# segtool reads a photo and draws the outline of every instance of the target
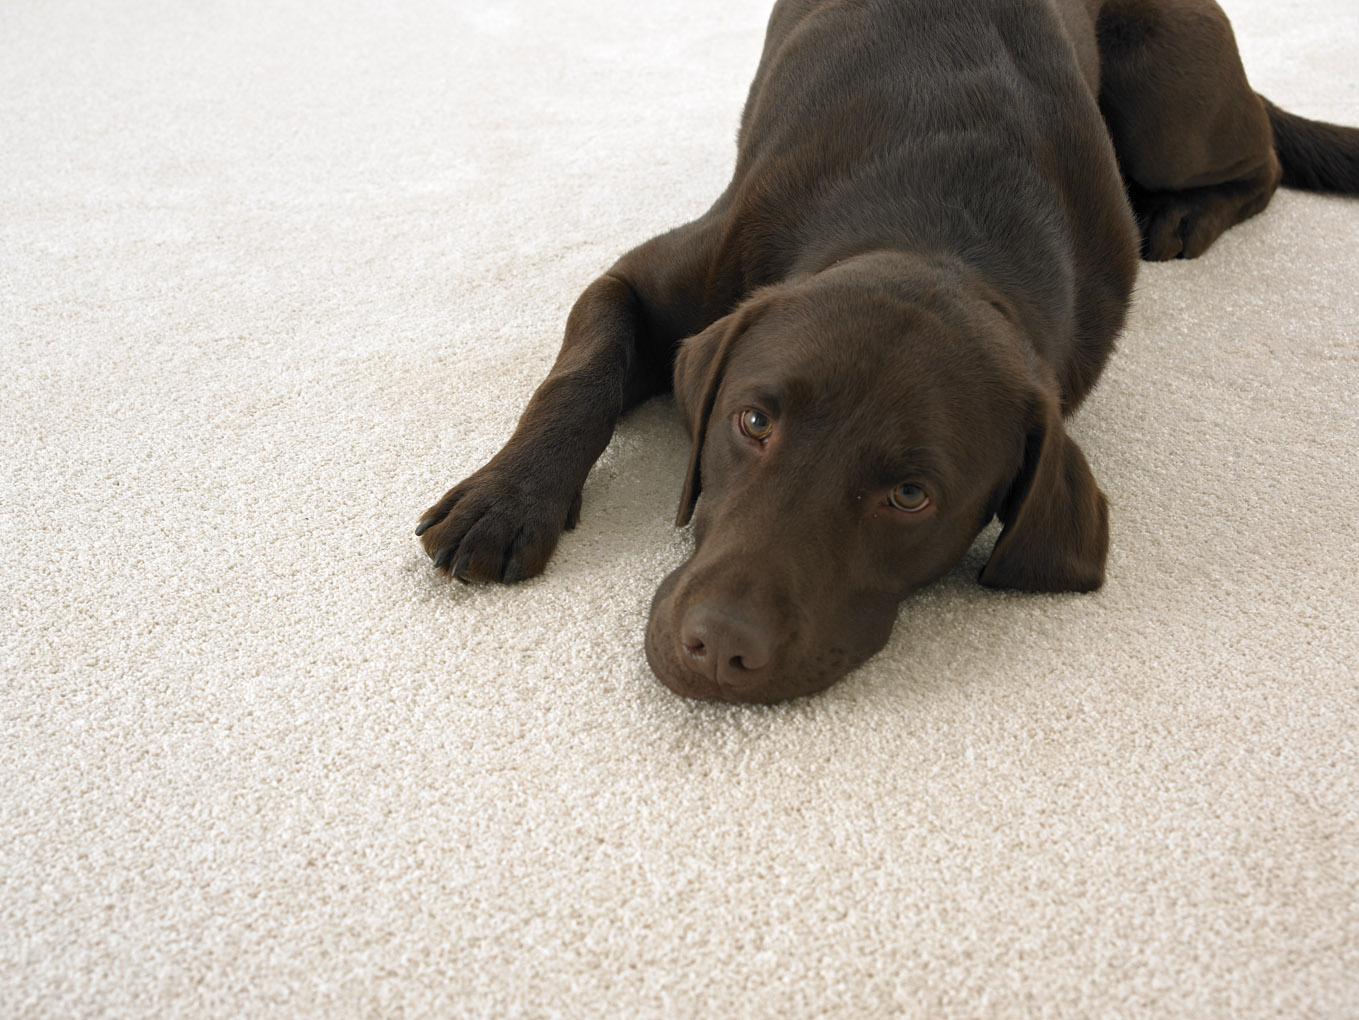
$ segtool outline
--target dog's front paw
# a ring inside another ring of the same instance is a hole
[[[416,532],[437,569],[446,576],[465,581],[502,581],[509,584],[542,573],[563,529],[572,529],[578,521],[581,499],[579,488],[567,493],[524,472],[492,462],[452,489],[423,515]]]

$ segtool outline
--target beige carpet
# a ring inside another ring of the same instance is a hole
[[[1094,597],[987,593],[971,581],[986,550],[905,606],[887,649],[828,694],[770,710],[684,703],[650,678],[640,644],[650,593],[689,541],[671,527],[687,448],[672,405],[656,401],[626,423],[585,489],[583,520],[542,578],[512,590],[439,583],[411,533],[421,509],[497,449],[553,355],[576,293],[628,246],[702,211],[724,184],[767,13],[764,0],[171,3],[11,1],[0,16],[0,1009],[3,1017],[970,1018],[1355,1018],[1359,1010],[1359,201],[1288,193],[1197,262],[1146,267],[1120,352],[1074,427],[1114,507],[1109,583]],[[1296,112],[1359,124],[1359,9],[1349,0],[1231,2],[1255,86]]]

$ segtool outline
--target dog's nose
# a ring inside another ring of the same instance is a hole
[[[690,607],[684,614],[680,636],[686,663],[696,672],[725,686],[738,688],[748,686],[757,679],[758,672],[768,665],[774,655],[775,642],[767,627],[734,610],[701,604]]]

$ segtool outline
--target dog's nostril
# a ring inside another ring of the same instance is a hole
[[[740,642],[743,646],[743,650],[729,659],[730,667],[739,672],[751,672],[761,669],[768,664],[772,654],[772,647],[767,635],[761,632],[748,632],[740,636]]]
[[[701,619],[693,619],[686,617],[681,631],[680,640],[683,656],[692,668],[706,675],[710,672],[706,631]]]

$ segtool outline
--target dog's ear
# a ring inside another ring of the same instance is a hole
[[[763,307],[763,301],[751,300],[683,342],[676,359],[674,374],[674,393],[678,408],[692,439],[690,459],[675,525],[682,527],[689,522],[701,490],[700,462],[709,419],[732,350]]]
[[[983,585],[1037,591],[1092,591],[1102,586],[1108,544],[1107,501],[1097,485],[1081,449],[1067,436],[1056,401],[1046,396],[1040,401],[1026,438],[1023,463],[1002,502],[999,515],[1004,525],[991,556],[978,578]]]

